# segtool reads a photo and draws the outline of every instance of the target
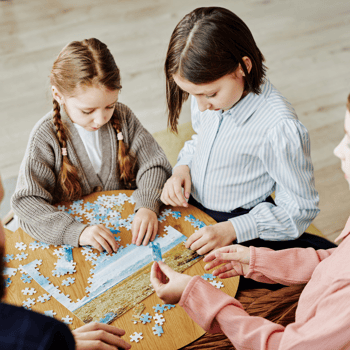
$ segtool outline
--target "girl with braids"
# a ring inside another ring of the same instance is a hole
[[[191,95],[191,110],[192,126],[196,133],[184,146],[180,153],[171,177],[166,183],[161,196],[162,202],[175,206],[187,206],[187,200],[214,218],[218,224],[200,229],[189,238],[186,245],[202,255],[217,248],[228,245],[235,241],[247,244],[273,246],[275,250],[292,246],[312,246],[325,248],[334,247],[332,243],[309,234],[303,233],[319,212],[318,205],[319,198],[314,183],[313,167],[310,156],[310,144],[308,132],[298,119],[293,107],[275,88],[265,76],[264,58],[246,24],[230,10],[218,7],[196,8],[181,20],[172,33],[165,62],[166,90],[168,109],[168,122],[175,133],[177,129],[177,124],[183,102]],[[270,195],[275,191],[275,202]]]
[[[106,45],[96,39],[72,42],[63,48],[53,65],[50,77],[53,99],[53,109],[37,123],[31,133],[25,156],[22,162],[16,190],[12,198],[12,207],[19,220],[19,226],[34,238],[49,244],[91,245],[101,251],[105,249],[110,253],[117,250],[118,246],[111,232],[101,224],[90,226],[80,223],[67,213],[58,210],[52,205],[63,200],[75,200],[92,192],[123,189],[136,189],[133,195],[136,201],[135,208],[136,213],[132,226],[132,243],[146,245],[155,238],[158,226],[157,215],[159,211],[161,190],[166,180],[171,175],[171,166],[161,148],[128,107],[118,102],[118,96],[121,89],[120,73],[112,55]]]

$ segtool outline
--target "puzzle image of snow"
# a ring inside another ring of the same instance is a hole
[[[114,254],[105,256],[105,260],[96,265],[95,269],[92,270],[93,274],[91,286],[89,288],[89,295],[84,298],[77,304],[70,311],[82,306],[122,281],[153,261],[151,245],[144,246],[128,245],[127,247],[121,248]],[[168,234],[163,237],[158,237],[154,240],[154,244],[158,244],[163,254],[173,248],[180,243],[184,242],[188,238],[173,228],[168,225]]]

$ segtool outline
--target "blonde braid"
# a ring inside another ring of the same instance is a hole
[[[77,170],[71,163],[68,157],[66,152],[62,151],[62,156],[63,158],[62,165],[57,181],[60,191],[60,196],[59,200],[64,200],[69,201],[77,199],[82,196],[82,191]],[[56,128],[57,136],[58,140],[60,144],[61,148],[66,150],[67,144],[67,139],[65,129],[61,119],[59,103],[53,98],[53,122]]]

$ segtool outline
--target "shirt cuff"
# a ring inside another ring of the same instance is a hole
[[[257,224],[253,215],[249,213],[243,215],[229,219],[229,220],[232,224],[234,227],[236,234],[237,239],[237,243],[239,243],[247,241],[254,239],[259,238],[259,236],[257,228]]]
[[[182,165],[186,165],[190,168],[191,168],[192,158],[192,156],[186,156],[188,157],[183,157],[177,162],[173,168],[173,173],[174,171],[174,169],[178,166]]]

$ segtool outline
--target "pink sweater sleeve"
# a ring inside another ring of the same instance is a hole
[[[313,272],[317,265],[324,259],[331,255],[336,248],[325,250],[316,250],[312,248],[295,248],[277,251],[272,250],[268,248],[258,248],[251,246],[250,251],[251,256],[249,270],[246,276],[244,277],[253,279],[260,282],[269,283],[278,283],[286,285],[303,284],[307,283],[310,279]]]
[[[181,298],[179,305],[183,307],[190,317],[205,330],[211,333],[222,332],[228,337],[237,350],[255,350],[285,350],[292,349],[296,350],[315,349],[321,350],[338,349],[350,349],[349,333],[350,323],[350,284],[334,286],[335,290],[320,301],[315,315],[307,322],[292,323],[285,328],[263,318],[250,316],[243,310],[242,306],[238,301],[212,286],[197,275],[188,284]]]

